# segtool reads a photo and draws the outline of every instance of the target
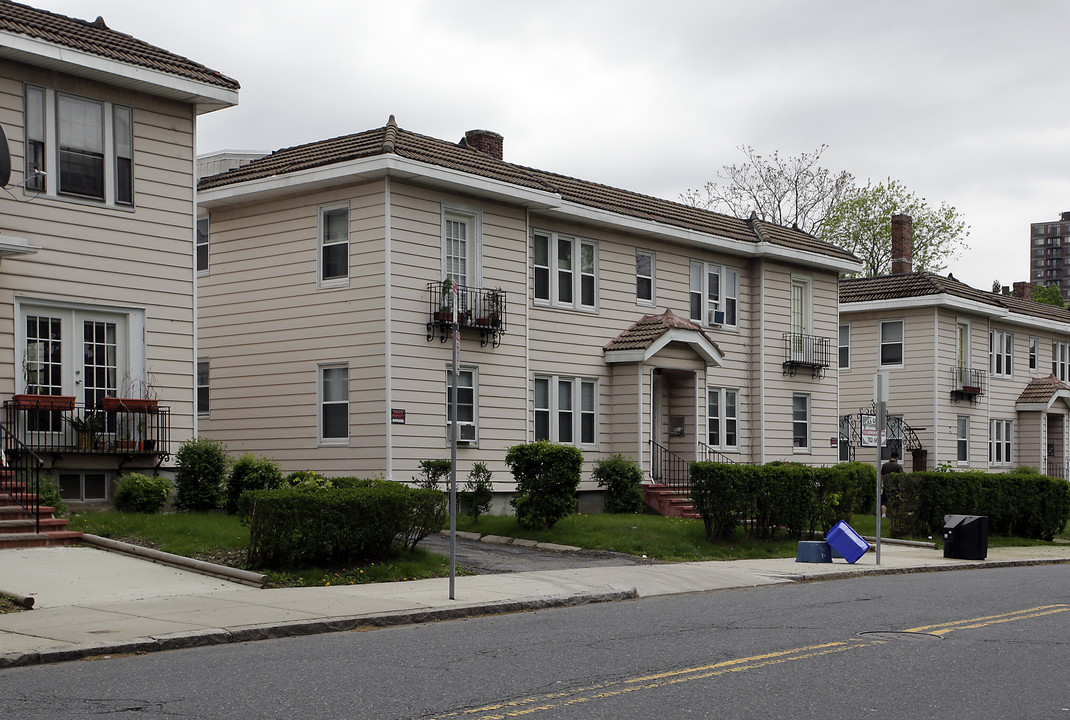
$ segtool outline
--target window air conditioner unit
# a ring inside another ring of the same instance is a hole
[[[457,440],[458,444],[474,444],[476,441],[476,426],[472,423],[458,423],[457,432]]]
[[[725,311],[712,311],[712,325],[723,325],[725,321]]]

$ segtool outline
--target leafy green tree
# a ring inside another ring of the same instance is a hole
[[[752,211],[761,220],[798,229],[816,235],[826,215],[854,185],[854,177],[846,171],[836,172],[817,165],[828,145],[822,145],[815,152],[783,157],[776,150],[768,157],[759,154],[752,146],[739,146],[747,160],[737,165],[725,165],[717,176],[721,182],[708,181],[700,190],[690,189],[681,195],[681,202],[692,206],[724,213],[742,218],[751,216]]]
[[[851,251],[863,261],[865,277],[888,273],[891,265],[891,216],[897,214],[911,215],[913,222],[913,267],[915,271],[939,272],[945,268],[946,262],[968,248],[965,240],[970,232],[962,216],[955,208],[944,203],[935,208],[925,199],[908,190],[900,181],[889,179],[880,183],[868,182],[865,187],[851,189],[836,203],[825,217],[818,233],[823,240]]]
[[[1058,307],[1067,307],[1063,298],[1061,289],[1056,285],[1050,285],[1042,286],[1038,285],[1033,288],[1032,295],[1032,299],[1037,302]]]

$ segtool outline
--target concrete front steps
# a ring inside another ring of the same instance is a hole
[[[35,516],[19,504],[20,501],[29,505],[36,501],[36,495],[27,492],[24,484],[5,478],[0,478],[0,549],[59,546],[81,544],[82,533],[66,530],[70,520],[54,517],[54,507],[41,505],[37,511],[40,518],[40,532],[36,532]]]
[[[669,517],[676,517],[697,519],[701,517],[695,510],[688,496],[661,484],[643,484],[644,504],[658,514]]]

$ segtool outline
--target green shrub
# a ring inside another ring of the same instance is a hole
[[[176,472],[175,479],[176,495],[174,504],[176,509],[199,511],[216,509],[221,506],[223,487],[227,474],[229,460],[224,445],[220,442],[203,438],[197,438],[184,441],[176,454]]]
[[[372,481],[359,487],[329,489],[307,487],[245,492],[239,499],[239,510],[250,522],[250,543],[248,561],[251,567],[291,568],[311,564],[376,560],[386,557],[394,546],[410,548],[429,533],[440,531],[446,520],[446,496],[439,491],[411,488],[403,484],[386,481]]]
[[[155,513],[160,511],[166,503],[172,488],[172,482],[163,476],[148,476],[137,473],[126,473],[117,480],[113,503],[116,509],[121,512],[142,513]]]
[[[225,488],[224,508],[227,513],[233,514],[237,512],[238,499],[242,493],[249,490],[272,489],[282,487],[283,478],[279,465],[269,458],[245,453],[234,462]]]
[[[458,493],[458,500],[472,518],[474,524],[478,521],[479,515],[488,513],[493,496],[493,488],[491,480],[492,473],[483,462],[476,462],[469,474],[463,490]]]
[[[452,470],[452,462],[448,459],[429,459],[420,462],[420,477],[414,477],[413,480],[419,487],[429,489],[439,489],[440,482],[444,485]]]
[[[711,542],[720,539],[730,539],[751,504],[746,501],[752,482],[753,466],[746,465],[695,461],[690,464],[690,489],[692,504],[703,520],[707,540]]]
[[[551,528],[558,520],[574,512],[578,504],[578,487],[580,483],[583,459],[581,451],[573,446],[554,444],[544,440],[533,443],[513,446],[507,451],[506,464],[510,466],[516,483],[515,493],[510,503],[516,510],[517,522],[522,528],[533,529]]]
[[[643,477],[642,470],[635,461],[620,454],[616,454],[609,458],[597,461],[592,472],[592,479],[596,480],[599,487],[605,488],[604,501],[604,511],[610,513],[638,513],[643,511],[643,494],[641,485]]]
[[[66,502],[62,497],[60,488],[55,476],[49,474],[40,477],[37,492],[39,496],[41,505],[52,507],[54,508],[53,515],[58,518],[66,516],[69,510]]]
[[[310,470],[294,471],[284,478],[284,487],[300,489],[328,489],[334,486],[331,480],[315,471]]]

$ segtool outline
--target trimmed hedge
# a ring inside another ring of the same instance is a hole
[[[576,511],[578,504],[578,492],[583,460],[581,451],[573,446],[554,444],[544,440],[513,446],[507,452],[505,460],[511,469],[516,482],[515,494],[509,503],[515,508],[518,525],[528,529],[549,529],[559,520]]]
[[[228,473],[229,458],[224,445],[217,441],[199,437],[184,441],[176,453],[175,496],[174,507],[179,510],[200,511],[220,508],[222,501],[223,485]]]
[[[249,490],[274,489],[283,486],[283,476],[277,463],[269,458],[254,455],[250,453],[245,453],[234,462],[224,493],[224,508],[227,513],[232,514],[236,513],[238,508],[238,501],[242,493]]]
[[[746,519],[745,535],[750,538],[773,538],[779,528],[785,528],[790,538],[799,539],[807,532],[824,531],[840,520],[850,520],[865,486],[876,482],[875,469],[863,463],[844,463],[830,467],[813,467],[795,463],[772,463],[762,466],[705,462],[693,462],[690,467],[692,504],[703,519],[708,541],[731,539],[737,527]]]
[[[244,492],[239,501],[239,510],[250,525],[249,567],[289,568],[313,564],[379,560],[389,555],[395,544],[409,549],[429,534],[441,530],[447,519],[447,497],[441,491],[416,488],[385,480],[358,481],[351,478],[339,478],[341,486],[329,489],[309,488],[290,488]]]
[[[1041,475],[1031,468],[1019,468],[1008,473],[960,472],[927,471],[886,476],[884,480],[893,533],[910,536],[934,535],[942,531],[945,515],[954,514],[983,515],[989,517],[989,530],[991,534],[1050,540],[1063,529],[1070,518],[1070,482]]]
[[[604,510],[608,513],[639,513],[643,512],[642,470],[634,460],[616,453],[612,457],[595,462],[591,478],[596,480],[599,487],[605,488],[604,501]]]
[[[172,486],[171,480],[161,476],[148,476],[137,473],[128,473],[121,476],[117,481],[113,503],[116,509],[121,512],[144,513],[152,514],[160,511],[167,502]]]

